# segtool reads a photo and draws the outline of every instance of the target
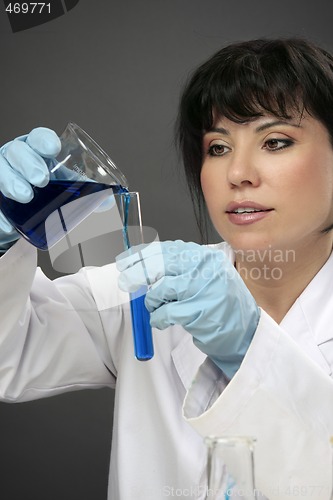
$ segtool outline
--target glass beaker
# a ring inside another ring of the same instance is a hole
[[[150,315],[144,304],[145,296],[148,289],[148,284],[140,287],[137,291],[130,293],[130,302],[132,322],[132,327],[135,357],[141,361],[146,361],[152,358],[154,354],[151,325],[150,327]],[[123,224],[123,238],[125,250],[129,250],[134,246],[142,244],[144,239],[141,217],[140,201],[138,192],[127,192],[115,196]]]
[[[251,437],[241,436],[227,436],[223,437],[208,437],[204,439],[207,447],[207,481],[206,500],[226,500],[235,498],[245,500],[252,500],[258,498],[255,486],[254,469],[254,451],[255,439]]]
[[[61,143],[61,151],[55,159],[46,160],[50,171],[50,181],[44,188],[33,186],[34,198],[28,203],[19,203],[0,194],[0,208],[5,216],[20,234],[32,244],[42,250],[48,250],[97,208],[103,203],[111,202],[113,193],[123,192],[127,191],[127,181],[125,177],[99,145],[83,130],[74,123],[70,122],[60,137]],[[66,206],[66,210],[61,209]]]

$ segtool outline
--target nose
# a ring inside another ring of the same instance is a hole
[[[254,159],[246,150],[242,152],[234,152],[233,156],[229,163],[227,173],[227,179],[231,187],[239,187],[252,185],[253,187],[257,187],[260,183],[260,179],[258,170],[256,167]]]

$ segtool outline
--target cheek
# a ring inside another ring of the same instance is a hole
[[[333,165],[332,156],[328,157],[325,154],[309,155],[303,159],[303,161],[294,162],[293,167],[286,171],[280,182],[280,190],[284,193],[289,211],[297,207],[305,216],[309,224],[312,223],[320,218],[324,219],[332,213],[333,189]],[[293,214],[297,215],[299,212],[296,210]]]
[[[206,197],[206,192],[209,190],[210,182],[211,184],[210,180],[209,175],[208,177],[207,172],[203,167],[200,174],[200,181],[202,190],[205,197]]]
[[[224,202],[227,198],[226,187],[226,180],[221,176],[221,172],[212,172],[212,169],[207,169],[203,168],[200,177],[202,190],[209,216],[216,230],[220,233],[223,219],[222,214],[224,214]]]
[[[204,164],[202,168],[200,176],[201,186],[207,205],[219,194],[221,198],[223,192],[225,184],[225,180],[222,173],[220,169],[216,169],[211,167],[212,166],[208,167]]]
[[[332,198],[333,178],[333,162],[329,160],[324,156],[315,158],[305,164],[299,167],[294,183],[298,182],[300,195],[307,196],[314,201],[316,198],[319,204]],[[300,183],[300,178],[302,182]]]
[[[214,176],[211,175],[211,172],[203,167],[200,176],[201,186],[203,194],[207,208],[212,217],[214,210],[214,206],[218,197],[218,191],[217,186],[220,184],[216,180]]]

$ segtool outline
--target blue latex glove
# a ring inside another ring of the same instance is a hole
[[[151,325],[162,330],[173,324],[179,324],[192,335],[195,345],[212,359],[219,368],[231,379],[239,367],[249,346],[257,326],[260,314],[257,304],[237,272],[223,251],[192,243],[186,243],[182,241],[169,241],[134,247],[117,257],[117,266],[120,271],[119,284],[120,288],[128,292],[134,291],[144,284],[152,285],[147,293],[145,305],[151,314]]]
[[[61,149],[61,145],[60,140],[54,131],[47,128],[40,127],[34,129],[27,135],[19,137],[4,145],[0,150],[0,191],[7,197],[22,203],[28,203],[33,197],[33,192],[32,185],[40,187],[46,186],[49,181],[48,159],[51,159],[58,155]],[[0,212],[0,251],[4,252],[20,237],[19,233],[15,230],[7,220],[4,215]]]

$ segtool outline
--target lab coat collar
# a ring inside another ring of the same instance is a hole
[[[288,320],[288,315],[293,313],[293,309],[297,307],[301,309],[308,326],[317,342],[317,346],[333,339],[332,317],[333,303],[333,252],[324,265],[315,276],[297,300],[284,319]]]
[[[281,322],[280,325],[311,358],[327,373],[331,375],[333,370],[330,349],[326,349],[326,344],[333,339],[332,317],[333,303],[333,252],[327,261],[314,277],[289,310]],[[229,245],[225,242],[216,246],[224,251],[233,263],[234,261],[234,253]]]
[[[332,320],[333,298],[333,254],[329,258],[295,302],[281,323],[281,325],[303,348],[313,360],[317,362],[328,375],[332,375],[333,371],[333,358],[332,341],[333,337]]]

